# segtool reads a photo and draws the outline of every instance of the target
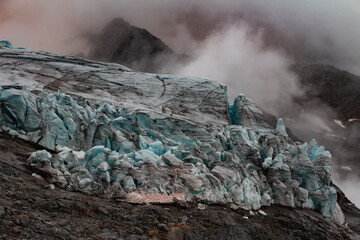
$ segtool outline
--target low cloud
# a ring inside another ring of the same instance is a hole
[[[337,173],[333,174],[332,177],[333,182],[344,192],[346,197],[352,201],[359,209],[360,207],[360,196],[358,190],[359,189],[358,185],[360,181],[360,179],[350,168],[347,172],[347,177],[343,177],[345,176]]]
[[[193,59],[183,66],[178,69],[177,73],[184,75],[205,77],[216,79],[221,83],[229,86],[228,91],[230,99],[234,99],[239,93],[245,93],[253,98],[259,106],[269,112],[278,114],[281,109],[289,107],[294,97],[301,94],[301,90],[297,85],[297,77],[288,70],[292,61],[279,51],[265,48],[261,32],[254,33],[250,27],[244,23],[232,23],[224,26],[206,39],[207,40],[198,45],[198,49],[193,55]]]
[[[221,1],[213,0],[204,1],[188,0],[181,1],[171,0],[136,0],[132,1],[122,0],[74,0],[70,1],[56,0],[0,0],[0,28],[1,38],[6,38],[18,45],[35,49],[41,49],[63,54],[75,54],[82,51],[86,51],[86,36],[98,33],[112,19],[116,17],[122,17],[134,25],[148,30],[165,41],[172,48],[180,53],[191,53],[199,42],[206,40],[209,36],[213,36],[213,32],[222,29],[222,24],[235,20],[247,22],[252,28],[267,29],[265,36],[266,43],[274,47],[283,48],[291,55],[299,59],[328,63],[351,71],[359,74],[360,46],[358,39],[360,39],[360,6],[359,0],[336,1],[338,0],[298,1],[276,0],[272,1],[254,0],[225,0]]]

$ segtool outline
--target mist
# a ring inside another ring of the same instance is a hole
[[[360,59],[360,47],[357,40],[360,36],[360,2],[356,0],[338,1],[334,0],[304,1],[289,2],[285,0],[266,1],[256,0],[227,0],[221,1],[211,0],[207,1],[185,0],[181,1],[171,0],[155,0],[151,1],[141,0],[128,1],[124,0],[74,0],[70,1],[56,0],[34,0],[30,2],[25,0],[0,0],[0,27],[1,37],[5,36],[16,45],[36,49],[40,49],[63,54],[76,54],[87,50],[86,42],[89,35],[98,33],[105,24],[115,17],[121,17],[128,21],[132,24],[146,29],[166,42],[171,48],[180,53],[190,53],[196,48],[198,43],[205,40],[226,23],[235,19],[246,22],[254,28],[263,29],[271,29],[266,32],[267,44],[277,48],[283,48],[295,58],[328,63],[350,71],[359,74],[360,70],[357,64]]]
[[[288,69],[293,62],[318,62],[332,65],[359,74],[360,46],[357,40],[360,36],[360,2],[353,0],[341,2],[335,0],[303,1],[289,2],[285,0],[266,1],[256,0],[228,0],[220,1],[212,0],[206,1],[186,0],[182,1],[170,0],[155,0],[151,1],[141,0],[128,1],[124,0],[74,0],[70,1],[56,0],[34,0],[30,2],[25,0],[0,0],[0,37],[11,41],[14,45],[36,50],[43,50],[65,55],[76,55],[87,56],[93,40],[103,27],[115,17],[122,17],[132,25],[146,29],[161,39],[176,52],[190,56],[191,60],[189,64],[169,67],[171,73],[209,77],[228,85],[230,98],[234,98],[239,92],[245,93],[254,99],[261,107],[280,115],[283,109],[289,109],[283,104],[292,105],[292,98],[300,94],[302,90],[298,87],[296,78]],[[162,72],[168,72],[163,67]]]
[[[289,69],[294,62],[329,64],[356,74],[360,76],[360,2],[356,0],[339,1],[335,0],[299,1],[276,0],[272,1],[256,0],[209,0],[205,1],[189,0],[178,1],[174,0],[74,0],[70,1],[58,0],[0,0],[0,39],[10,40],[14,46],[57,53],[63,55],[78,55],[87,56],[95,37],[108,22],[117,17],[123,18],[134,26],[146,29],[161,39],[177,53],[189,56],[187,63],[171,63],[173,66],[162,66],[161,71],[187,75],[213,78],[228,86],[229,95],[232,100],[240,92],[254,99],[260,107],[266,111],[278,116],[291,109],[299,114],[297,123],[288,118],[284,123],[298,127],[298,133],[304,139],[315,137],[311,133],[302,130],[316,128],[329,132],[327,119],[333,118],[334,114],[330,111],[300,112],[293,99],[302,95],[303,89],[299,87],[297,78]],[[342,180],[340,185],[353,201],[359,201],[350,195],[355,192],[357,179],[353,177],[349,180]],[[352,169],[355,174],[359,174],[359,169]],[[317,109],[323,109],[320,103]]]
[[[301,95],[301,90],[297,85],[297,81],[296,76],[289,71],[291,60],[279,51],[266,49],[261,32],[255,33],[251,32],[251,27],[247,24],[238,22],[226,25],[211,35],[199,46],[199,50],[195,51],[192,60],[178,69],[177,73],[184,75],[192,75],[216,79],[221,83],[229,86],[228,93],[231,102],[239,93],[245,93],[255,100],[260,107],[274,114],[279,114],[280,109],[287,109],[292,104],[292,99],[296,96]]]
[[[333,173],[332,176],[333,181],[345,194],[348,199],[352,202],[359,208],[360,206],[360,196],[358,192],[358,186],[360,179],[357,175],[358,174],[351,173],[354,171],[350,168],[344,170],[346,173],[347,177],[344,178],[344,174],[342,175],[341,175],[337,172]]]

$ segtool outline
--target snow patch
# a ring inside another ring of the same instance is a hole
[[[345,130],[346,126],[344,126],[341,120],[334,120],[335,123],[342,128],[344,128]]]

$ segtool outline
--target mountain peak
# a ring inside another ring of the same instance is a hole
[[[101,61],[108,61],[122,64],[137,70],[148,72],[153,72],[160,65],[159,61],[162,61],[164,56],[175,56],[176,54],[165,44],[159,39],[146,30],[131,25],[121,18],[115,18],[107,25],[97,37],[89,55],[89,58]]]

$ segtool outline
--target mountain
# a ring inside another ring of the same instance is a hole
[[[347,121],[351,119],[360,119],[360,110],[358,106],[360,106],[360,77],[345,71],[336,68],[332,66],[320,64],[298,64],[293,67],[293,71],[298,75],[302,84],[307,90],[307,98],[318,98],[336,111],[342,121]]]
[[[159,39],[144,29],[138,28],[131,25],[120,18],[116,18],[111,21],[93,41],[92,47],[88,56],[88,58],[100,61],[119,63],[127,66],[133,69],[148,72],[156,72],[159,70],[159,66],[163,66],[169,63],[169,60],[178,61],[185,57],[176,54],[165,44]]]
[[[276,127],[272,127],[265,119],[262,112],[251,99],[240,93],[231,106],[228,101],[226,87],[210,79],[137,72],[118,64],[98,62],[17,48],[7,44],[0,48],[1,84],[0,88],[1,174],[3,195],[0,211],[4,238],[37,236],[41,238],[51,235],[66,239],[83,237],[141,239],[141,236],[172,239],[185,238],[199,239],[225,236],[229,239],[267,239],[271,236],[281,239],[298,238],[325,239],[359,239],[357,224],[359,217],[357,208],[346,201],[338,201],[344,195],[331,184],[330,174],[332,162],[331,153],[312,140],[308,143],[295,142],[289,137],[282,119],[278,119]],[[352,229],[344,227],[347,220]],[[44,232],[44,224],[51,229]],[[349,215],[348,220],[342,210]]]

